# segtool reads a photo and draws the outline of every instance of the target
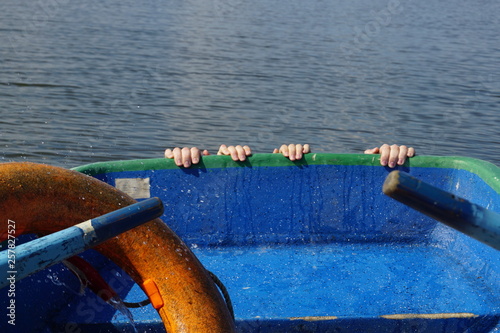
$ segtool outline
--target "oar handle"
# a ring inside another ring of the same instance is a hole
[[[16,281],[86,250],[135,227],[159,217],[163,212],[164,208],[161,200],[155,197],[131,205],[51,234],[20,245],[15,247],[15,239],[8,239],[7,250],[0,252],[0,289]]]
[[[431,185],[400,171],[393,171],[387,177],[383,186],[383,192],[387,195],[459,231],[484,243],[500,251],[500,214],[486,209],[482,207]]]

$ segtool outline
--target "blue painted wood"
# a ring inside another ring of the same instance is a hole
[[[496,213],[453,194],[438,188],[400,171],[393,171],[387,177],[383,187],[383,192],[387,195],[451,227],[500,251],[500,214]]]
[[[163,213],[163,204],[159,198],[151,198],[146,200],[123,208],[65,229],[18,246],[13,250],[5,250],[0,253],[0,288],[6,287],[15,281],[19,280],[97,245],[117,235],[156,218]],[[10,254],[14,254],[11,258]]]

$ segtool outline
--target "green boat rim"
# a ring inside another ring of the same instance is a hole
[[[380,155],[353,154],[310,153],[306,155],[299,161],[291,161],[280,154],[255,154],[249,157],[243,162],[234,162],[230,156],[222,156],[212,155],[203,157],[199,164],[191,166],[190,169],[232,168],[243,167],[277,167],[319,165],[359,165],[380,167]],[[500,193],[500,167],[489,162],[469,157],[447,156],[416,156],[407,160],[402,167],[437,168],[448,168],[468,171],[477,175],[498,193]],[[104,162],[98,162],[73,168],[71,169],[92,176],[112,172],[153,170],[179,169],[172,159],[160,158],[123,160]]]

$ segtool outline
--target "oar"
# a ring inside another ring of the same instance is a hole
[[[135,227],[159,217],[163,212],[163,204],[159,198],[151,198],[81,223],[68,228],[17,246],[15,244],[16,239],[8,239],[7,244],[8,249],[0,252],[0,289],[43,269],[84,251]]]
[[[406,174],[398,171],[393,171],[387,177],[383,186],[383,192],[387,195],[457,230],[500,251],[500,214],[489,210],[433,186]]]

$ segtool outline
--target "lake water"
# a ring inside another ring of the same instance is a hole
[[[475,157],[500,165],[500,0],[330,0],[172,0],[168,1],[96,0],[3,0],[0,18],[0,161],[33,161],[68,167],[109,160],[162,157],[166,147],[197,145],[215,152],[220,144],[249,144],[255,152],[268,152],[282,143],[310,143],[315,152],[354,153],[384,143],[409,144],[425,155],[454,155]]]

